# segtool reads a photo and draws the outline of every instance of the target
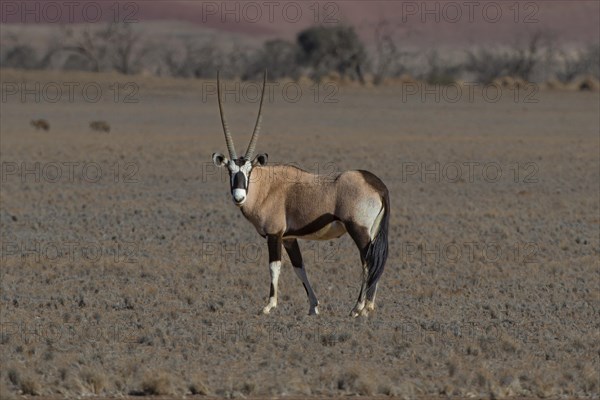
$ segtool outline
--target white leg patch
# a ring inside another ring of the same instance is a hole
[[[269,264],[270,273],[271,277],[271,284],[273,288],[273,295],[269,299],[269,303],[263,309],[263,314],[268,314],[273,307],[274,309],[277,305],[278,283],[279,276],[281,267],[281,261],[274,261]]]
[[[354,218],[354,222],[363,227],[369,230],[370,239],[372,240],[375,236],[377,234],[380,222],[383,216],[383,208],[382,198],[372,196],[370,197],[361,199],[355,210]]]
[[[377,234],[378,233],[380,224],[384,215],[384,207],[382,206],[380,211],[372,225],[369,233],[371,241],[372,240],[373,240]]]

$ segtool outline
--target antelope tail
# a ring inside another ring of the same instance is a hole
[[[383,212],[384,214],[377,233],[373,239],[369,244],[366,253],[365,260],[368,266],[367,295],[375,289],[378,281],[383,273],[388,254],[388,234],[390,211],[390,207],[389,194],[386,192],[383,197],[384,208]]]

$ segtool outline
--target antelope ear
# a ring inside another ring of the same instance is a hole
[[[213,153],[212,158],[213,162],[217,167],[221,167],[225,166],[228,162],[229,161],[223,154],[217,153]]]
[[[258,155],[253,159],[252,164],[252,166],[258,165],[262,166],[266,165],[268,158],[268,154],[264,153]]]

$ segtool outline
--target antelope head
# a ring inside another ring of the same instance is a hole
[[[258,114],[253,133],[244,156],[238,157],[227,122],[222,101],[219,73],[217,71],[217,89],[219,110],[229,156],[229,158],[220,153],[214,153],[212,157],[214,164],[219,167],[225,167],[229,170],[231,193],[235,204],[240,206],[246,201],[250,180],[250,175],[253,168],[257,165],[265,165],[269,156],[266,153],[260,154],[253,158],[254,153],[259,134],[262,117],[262,108],[265,90],[267,75],[267,71],[265,70]]]

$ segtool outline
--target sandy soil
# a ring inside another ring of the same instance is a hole
[[[368,318],[350,319],[348,315],[358,293],[360,268],[357,251],[347,235],[338,241],[300,243],[310,277],[321,304],[321,315],[309,318],[306,296],[285,255],[281,279],[279,307],[268,316],[259,315],[270,291],[266,244],[231,202],[226,176],[212,168],[211,153],[225,150],[215,95],[206,95],[210,82],[83,74],[59,75],[2,71],[1,138],[2,180],[0,220],[2,239],[0,381],[3,399],[23,393],[49,396],[206,393],[216,396],[284,396],[397,395],[408,399],[435,396],[480,397],[599,397],[600,350],[599,343],[599,97],[598,93],[536,91],[527,101],[506,88],[497,102],[486,100],[479,91],[451,103],[447,97],[409,95],[401,88],[305,87],[297,103],[283,97],[281,84],[265,107],[264,130],[257,149],[269,153],[271,162],[295,163],[328,176],[346,169],[368,169],[382,178],[391,191],[390,257],[380,285],[376,312]],[[238,148],[244,147],[252,128],[257,106],[242,95],[238,103],[230,94],[226,105]],[[51,82],[65,90],[69,82],[77,82],[72,101],[65,91],[54,103]],[[102,119],[111,125],[110,133],[93,132],[88,124]],[[35,131],[29,120],[44,117],[51,125],[50,131]],[[90,93],[100,87],[99,101],[91,102]],[[41,95],[20,95],[24,86]],[[80,88],[87,84],[90,91],[85,99]]]

